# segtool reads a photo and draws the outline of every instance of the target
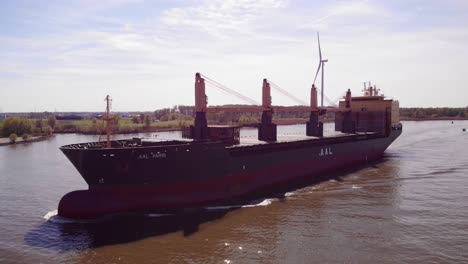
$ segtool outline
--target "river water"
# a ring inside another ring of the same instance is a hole
[[[67,221],[55,215],[59,199],[69,191],[86,188],[86,184],[58,147],[65,144],[97,140],[96,136],[74,135],[58,135],[49,140],[26,145],[0,147],[0,263],[394,263],[468,263],[468,132],[462,132],[462,128],[468,128],[468,121],[428,121],[424,122],[404,122],[404,132],[385,153],[383,160],[331,175],[331,179],[285,193],[284,197],[263,199],[238,208],[207,208],[205,213],[172,216],[153,214],[119,216],[86,222]],[[303,126],[287,126],[280,129],[281,133],[294,133],[305,130]],[[158,137],[179,137],[179,132],[161,133]],[[253,135],[251,130],[243,130],[243,136]]]

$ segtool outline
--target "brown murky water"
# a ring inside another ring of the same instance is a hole
[[[431,122],[405,122],[403,135],[387,150],[383,159],[367,166],[329,175],[333,179],[287,192],[281,198],[268,198],[237,208],[216,207],[188,215],[166,216],[150,214],[120,216],[88,222],[71,222],[54,215],[59,199],[69,191],[86,188],[84,181],[57,148],[61,145],[96,140],[93,136],[71,135],[58,135],[53,139],[28,145],[0,147],[0,263],[260,263],[460,263],[468,261],[468,132],[462,132],[463,127],[468,128],[468,122],[435,121]],[[300,126],[282,127],[283,132],[294,133],[304,128]],[[168,133],[160,136],[175,137],[178,133]]]

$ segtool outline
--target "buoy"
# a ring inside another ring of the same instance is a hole
[[[462,131],[465,132],[466,132],[466,128],[463,128]]]

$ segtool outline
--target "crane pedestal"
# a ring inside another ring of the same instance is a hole
[[[271,110],[269,111],[263,111],[262,113],[262,117],[260,125],[259,123],[258,134],[258,140],[271,142],[272,141],[277,141],[277,125],[272,122],[272,116],[273,112]]]
[[[206,112],[196,112],[195,123],[194,121],[193,132],[193,137],[195,140],[199,140],[208,139],[209,137],[209,131],[206,116]]]
[[[319,137],[323,137],[323,123],[321,122],[319,122],[319,112],[312,112],[311,111],[309,120],[306,125],[306,135],[309,136]]]
[[[346,112],[345,114],[344,112],[343,121],[342,132],[345,133],[356,133],[356,123],[353,118],[353,116],[351,112]]]

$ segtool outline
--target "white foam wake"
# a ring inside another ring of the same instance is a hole
[[[221,206],[217,206],[203,207],[207,210],[225,210],[239,208],[248,208],[262,206],[266,206],[270,205],[273,201],[275,199],[265,199],[261,201],[261,202],[253,204],[239,205],[233,205]]]
[[[54,210],[47,213],[47,214],[43,216],[44,219],[48,221],[52,218],[52,217],[57,216],[58,212],[58,210]]]
[[[45,214],[43,217],[46,221],[59,224],[78,223],[85,223],[94,222],[98,219],[86,220],[78,220],[60,217],[57,210],[53,210]],[[249,208],[263,206],[267,206],[271,204],[275,199],[264,199],[258,203],[241,205],[214,206],[204,207],[204,209],[209,210],[227,210],[237,208]],[[170,216],[174,214],[152,213],[146,213],[144,216],[154,218],[159,217]],[[293,193],[288,193],[284,196],[289,196]]]
[[[66,218],[58,216],[58,212],[57,210],[53,210],[44,215],[43,218],[47,221],[57,224],[63,224],[82,223],[88,223],[96,221],[97,220],[78,220]]]
[[[243,205],[242,208],[256,207],[261,206],[266,206],[270,205],[273,201],[273,199],[266,199],[260,202],[261,203],[253,204]]]

